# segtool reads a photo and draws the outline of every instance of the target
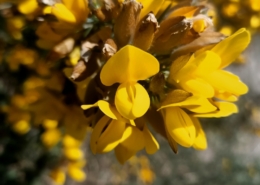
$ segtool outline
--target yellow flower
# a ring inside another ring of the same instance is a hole
[[[106,116],[103,116],[98,122],[95,127],[91,136],[90,144],[92,152],[95,154],[98,153],[103,153],[108,152],[114,149],[120,142],[125,129],[125,122],[114,120]],[[106,128],[105,130],[103,129]]]
[[[63,170],[59,169],[54,169],[56,170],[51,171],[50,176],[54,182],[58,185],[63,185],[65,183],[66,177],[65,172]]]
[[[50,13],[56,16],[59,21],[68,23],[72,24],[76,24],[83,23],[87,17],[89,12],[88,5],[88,1],[82,0],[73,1],[69,0],[62,0],[61,3],[57,3],[53,6],[50,8],[51,7],[47,7],[47,10],[44,11]]]
[[[51,148],[57,144],[60,140],[61,136],[61,134],[60,130],[56,129],[52,129],[45,131],[41,136],[41,140],[43,143],[47,148]]]
[[[70,135],[66,134],[63,138],[62,142],[63,140],[63,146],[68,148],[71,147],[79,147],[81,143],[81,142]]]
[[[82,159],[84,154],[83,153],[78,147],[68,147],[70,148],[66,148],[65,147],[64,152],[65,157],[69,159],[70,160],[78,160]]]
[[[196,148],[205,149],[206,145],[206,140],[205,135],[200,125],[199,121],[195,118],[187,114],[182,108],[188,109],[190,111],[196,113],[208,113],[216,111],[217,107],[210,103],[206,98],[194,96],[192,96],[181,102],[171,103],[172,99],[171,97],[167,97],[165,103],[167,105],[161,106],[161,110],[164,118],[164,122],[166,131],[169,136],[168,139],[172,139],[182,146],[186,147],[190,147],[194,145]]]
[[[21,1],[18,5],[18,10],[23,14],[31,14],[35,12],[38,8],[39,5],[38,4],[37,0],[25,0]]]
[[[185,90],[194,94],[195,95],[200,95],[209,98],[216,97],[224,100],[231,101],[235,101],[237,97],[243,94],[247,93],[248,89],[246,85],[240,81],[238,77],[229,72],[223,70],[221,69],[227,66],[236,59],[239,55],[247,46],[249,44],[250,38],[249,32],[244,29],[239,29],[236,33],[224,40],[219,43],[210,50],[192,56],[185,66],[176,73],[171,73],[169,79],[170,82],[175,83]],[[175,71],[172,68],[171,71]]]
[[[81,168],[76,165],[72,164],[69,164],[68,167],[68,175],[74,180],[78,182],[83,182],[86,178],[86,174]]]
[[[94,154],[99,153],[103,153],[108,152],[115,149],[115,153],[119,162],[123,164],[126,161],[131,157],[137,152],[145,147],[147,154],[152,154],[156,152],[159,148],[159,146],[156,140],[150,132],[147,126],[143,123],[141,128],[136,127],[134,121],[129,121],[121,117],[117,110],[106,101],[101,100],[96,103],[92,105],[82,105],[81,107],[85,110],[94,107],[98,106],[101,111],[105,114],[98,122],[95,126],[92,133],[90,141],[90,145],[91,149]]]
[[[116,83],[120,83],[115,96],[115,105],[119,113],[124,117],[128,119],[134,119],[143,116],[148,109],[150,105],[150,101],[149,96],[144,87],[136,82],[139,80],[145,80],[155,74],[159,72],[159,63],[156,58],[149,54],[133,46],[127,45],[120,50],[112,57],[106,62],[101,71],[100,78],[102,83],[107,86],[110,86]]]
[[[58,125],[58,121],[57,120],[53,120],[47,119],[43,121],[43,127],[46,129],[55,129]]]
[[[28,133],[30,130],[30,126],[29,122],[24,120],[21,120],[17,122],[12,125],[12,129],[17,133],[22,135]]]

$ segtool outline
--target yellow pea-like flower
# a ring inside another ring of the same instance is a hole
[[[133,46],[127,45],[120,50],[112,57],[106,63],[101,71],[100,78],[102,83],[107,86],[110,86],[116,83],[120,83],[121,84],[118,88],[116,93],[115,102],[116,107],[119,113],[124,117],[128,119],[134,119],[141,116],[145,114],[148,109],[150,105],[150,101],[149,96],[145,89],[141,85],[137,83],[137,81],[146,79],[154,75],[159,72],[159,63],[155,57],[150,54],[139,49]]]
[[[171,73],[169,77],[169,82],[177,82],[183,89],[196,95],[203,96],[209,98],[216,97],[220,99],[231,101],[235,101],[237,97],[248,92],[248,87],[235,75],[221,69],[232,63],[239,55],[248,45],[250,41],[250,36],[249,32],[244,29],[240,29],[235,33],[231,36],[224,40],[219,43],[210,50],[205,51],[201,53],[196,54],[191,57],[185,66],[176,73]],[[172,68],[171,71],[175,71]]]
[[[179,144],[185,147],[191,147],[194,143],[196,136],[196,130],[194,125],[189,115],[180,108],[176,107],[169,107],[165,109],[164,117],[165,125],[165,126],[171,138],[172,138]]]
[[[114,149],[120,142],[125,129],[125,128],[126,123],[118,120],[114,120],[106,116],[103,116],[98,122],[95,127],[91,136],[90,142],[90,146],[92,151],[94,154],[99,153],[103,153],[108,152]]]

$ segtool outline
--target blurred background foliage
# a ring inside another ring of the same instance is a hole
[[[61,123],[66,125],[66,121],[78,119],[79,123],[83,119],[75,113],[77,118],[67,118],[59,122],[52,122],[69,111],[78,111],[73,105],[78,105],[77,101],[71,102],[72,96],[76,90],[75,85],[65,77],[66,76],[58,71],[63,68],[64,61],[73,63],[73,57],[64,59],[57,63],[50,63],[45,61],[49,56],[46,51],[38,48],[35,44],[37,37],[35,30],[36,23],[30,16],[24,17],[18,12],[14,12],[8,4],[0,3],[0,102],[1,108],[0,116],[1,120],[0,129],[0,185],[48,185],[53,183],[52,179],[63,182],[65,177],[59,171],[58,166],[66,165],[70,172],[65,184],[69,185],[78,184],[98,185],[113,184],[153,184],[164,185],[168,184],[215,185],[223,184],[234,185],[260,185],[260,97],[259,49],[260,45],[260,0],[254,0],[211,0],[212,8],[211,14],[219,30],[228,36],[241,27],[248,27],[253,35],[252,43],[238,63],[228,68],[236,72],[249,87],[250,92],[239,100],[240,113],[230,117],[221,119],[208,119],[202,121],[208,140],[208,149],[204,151],[196,151],[192,149],[181,149],[177,155],[173,154],[166,141],[160,136],[155,134],[159,141],[161,149],[154,155],[150,156],[140,153],[123,166],[118,163],[113,154],[99,155],[94,156],[90,151],[88,143],[89,137],[78,139],[83,142],[77,145],[66,136],[66,131],[59,131],[55,130]],[[77,152],[64,152],[67,145],[72,145]],[[33,104],[38,98],[43,98],[40,105]],[[80,127],[75,129],[87,133],[88,129]],[[55,101],[61,99],[65,101],[65,106]],[[48,90],[59,95],[50,97]],[[59,107],[59,110],[53,110],[53,106]],[[80,152],[81,150],[85,152],[84,157]],[[42,121],[47,124],[37,124]],[[81,146],[80,151],[76,150]],[[66,89],[64,84],[70,89]],[[84,182],[74,182],[85,180]],[[47,96],[50,100],[46,101]],[[11,15],[13,11],[15,16]]]

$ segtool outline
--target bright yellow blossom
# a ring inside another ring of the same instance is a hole
[[[133,46],[127,45],[119,51],[112,57],[107,61],[102,70],[100,76],[101,81],[105,86],[110,86],[116,83],[120,83],[115,96],[115,105],[119,113],[124,117],[128,119],[134,119],[143,115],[148,109],[150,105],[150,101],[149,96],[147,92],[142,85],[140,85],[137,81],[146,79],[159,72],[159,62],[151,55]],[[115,71],[111,73],[115,69]]]
[[[217,97],[225,100],[232,101],[234,96],[237,97],[240,95],[247,93],[248,89],[246,85],[240,81],[238,77],[221,69],[225,67],[235,60],[238,56],[247,46],[250,40],[249,32],[244,29],[241,29],[231,36],[218,44],[210,50],[204,52],[197,55],[193,55],[185,66],[177,73],[171,73],[170,76],[169,81],[178,85],[180,85],[183,89],[196,95],[201,95],[208,98]]]

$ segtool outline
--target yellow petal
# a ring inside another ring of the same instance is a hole
[[[193,112],[200,113],[205,113],[214,111],[218,108],[212,104],[207,98],[200,96],[192,96],[181,102],[169,104],[164,106],[161,106],[158,110],[169,107],[181,107],[186,108],[191,111]]]
[[[60,169],[56,169],[52,171],[51,170],[50,176],[54,182],[58,185],[62,185],[64,184],[66,179],[66,175],[65,172]]]
[[[124,146],[126,148],[131,151],[136,151],[136,152],[144,148],[145,144],[145,139],[143,134],[137,127],[130,125],[128,125],[125,130],[123,135],[121,139],[120,145]]]
[[[229,72],[222,70],[218,70],[210,74],[204,79],[214,87],[216,91],[221,92],[227,92],[238,96],[239,95],[246,94],[248,91],[248,87],[242,82],[240,80],[237,76]]]
[[[121,163],[119,164],[123,164],[129,159],[136,154],[136,151],[132,151],[120,144],[115,148],[115,153],[117,160]]]
[[[52,12],[52,6],[46,6],[45,8],[44,6],[43,13],[44,14],[51,14]]]
[[[19,2],[18,9],[22,14],[29,14],[33,13],[37,10],[38,6],[38,4],[37,0],[24,0],[26,1]]]
[[[125,128],[125,123],[121,121],[113,120],[106,116],[103,116],[98,122],[95,127],[91,136],[90,142],[90,146],[92,151],[94,154],[99,153],[103,153],[108,152],[114,149],[119,143],[124,132]]]
[[[191,63],[197,67],[195,71],[195,74],[200,76],[204,76],[213,72],[218,69],[221,64],[221,59],[218,55],[211,51],[206,51],[202,53],[195,57],[194,61]]]
[[[29,122],[24,120],[21,120],[17,122],[12,125],[12,129],[17,133],[23,135],[21,134],[25,134],[29,132],[31,128],[30,125],[30,123]]]
[[[189,79],[180,81],[180,86],[185,90],[195,95],[202,96],[207,97],[205,98],[210,98],[214,96],[214,88],[206,81],[200,78],[191,78]]]
[[[68,134],[66,134],[63,138],[62,143],[63,141],[63,146],[66,148],[75,147],[79,147],[81,143],[81,142],[70,135]]]
[[[115,97],[115,104],[118,111],[122,116],[128,119],[134,119],[138,117],[140,117],[144,115],[148,109],[150,105],[150,99],[148,94],[144,87],[138,83],[133,84],[127,83],[122,83],[118,88]]]
[[[82,159],[84,155],[83,153],[79,148],[75,147],[70,147],[72,148],[65,148],[64,153],[65,157],[69,159],[70,160],[78,160]]]
[[[137,0],[143,5],[143,9],[141,10],[140,19],[140,20],[150,12],[152,12],[156,15],[158,11],[159,11],[161,6],[163,5],[164,1],[165,0]]]
[[[53,129],[57,127],[58,125],[58,121],[57,120],[45,119],[43,122],[43,127],[46,129]]]
[[[180,16],[186,16],[184,17],[189,18],[193,17],[194,14],[198,11],[199,7],[193,6],[186,6],[179,8],[173,11],[168,17],[169,18]]]
[[[148,154],[153,154],[159,150],[159,145],[158,143],[152,134],[149,130],[147,126],[145,125],[143,130],[145,141],[145,149]]]
[[[72,23],[72,24],[77,22],[77,21],[75,17],[71,11],[63,4],[59,3],[57,3],[53,6],[52,10],[52,14],[56,16],[60,21],[69,22],[67,23]]]
[[[228,92],[216,92],[215,97],[221,100],[229,101],[230,102],[234,102],[238,100],[238,97]]]
[[[171,137],[179,144],[185,147],[191,147],[193,144],[195,139],[196,133],[196,131],[192,121],[188,114],[186,113],[181,109],[177,107],[170,107],[165,109],[165,125],[168,132],[170,136]]]
[[[236,32],[232,35],[219,43],[213,48],[210,50],[212,51],[219,55],[221,57],[222,61],[220,68],[223,68],[227,66],[237,58],[239,58],[238,57],[242,51],[244,51],[250,42],[251,38],[249,31],[248,31],[244,28],[242,28]]]
[[[198,119],[192,116],[191,117],[191,118],[196,129],[196,137],[194,142],[193,147],[198,150],[203,150],[207,148],[207,141],[206,136],[200,123]]]
[[[236,105],[232,103],[226,102],[214,102],[214,103],[218,108],[220,110],[215,111],[211,113],[201,114],[196,114],[193,116],[198,117],[215,117],[217,118],[222,117],[226,117],[234,113],[237,113],[238,111],[238,109]]]
[[[78,0],[74,1],[70,0],[62,0],[63,4],[73,13],[77,20],[77,21],[84,22],[87,17],[89,12],[88,5],[88,1],[84,0]]]
[[[94,104],[90,105],[81,105],[81,107],[83,110],[87,110],[87,109],[95,107],[99,107],[99,108],[104,114],[113,119],[118,119],[120,116],[115,108],[116,107],[111,106],[108,102],[103,100],[100,100]]]
[[[107,61],[105,65],[104,65],[100,75],[101,81],[104,85],[109,86],[113,85],[114,83],[135,82],[139,80],[144,80],[159,72],[159,63],[155,57],[148,53],[133,46],[129,45],[127,45],[121,49]]]
[[[41,140],[46,147],[50,148],[54,146],[59,142],[61,137],[61,133],[59,129],[52,129],[45,131],[41,136]]]
[[[84,171],[81,169],[73,165],[69,165],[68,168],[68,174],[71,178],[77,182],[82,182],[86,179],[86,175]]]

